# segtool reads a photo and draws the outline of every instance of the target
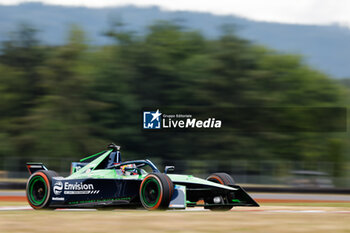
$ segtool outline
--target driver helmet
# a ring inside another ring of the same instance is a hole
[[[138,174],[136,168],[137,168],[135,164],[129,164],[121,166],[122,173],[125,175],[128,175],[129,172],[129,175],[136,175]],[[125,169],[128,168],[128,170]]]

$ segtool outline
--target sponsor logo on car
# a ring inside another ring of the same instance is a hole
[[[53,191],[55,195],[60,195],[63,189],[63,183],[61,181],[58,181],[54,184]]]
[[[65,182],[64,185],[64,194],[95,194],[99,193],[100,190],[95,190],[93,184],[83,184],[82,182],[78,183],[78,182],[73,183]]]
[[[77,182],[73,183],[57,181],[54,185],[53,190],[54,194],[56,195],[60,195],[62,192],[62,190],[64,194],[97,194],[101,191],[99,190],[95,190],[93,184],[85,184],[81,182]]]

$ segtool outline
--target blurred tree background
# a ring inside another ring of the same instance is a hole
[[[0,58],[0,158],[19,157],[25,162],[37,157],[65,157],[78,159],[101,150],[111,141],[121,145],[126,158],[142,158],[146,155],[167,161],[192,159],[209,160],[214,158],[221,161],[245,159],[249,161],[268,160],[310,162],[325,161],[334,163],[333,175],[344,175],[346,169],[342,164],[349,161],[348,150],[349,135],[344,133],[299,133],[277,132],[249,134],[245,133],[189,133],[146,133],[141,130],[141,109],[147,107],[152,108],[186,106],[225,107],[340,107],[348,105],[349,87],[305,65],[301,57],[277,52],[252,43],[236,36],[232,27],[225,26],[221,37],[215,40],[206,38],[196,31],[190,31],[170,22],[157,22],[149,27],[147,34],[143,36],[127,31],[121,23],[115,23],[105,35],[115,41],[109,46],[92,46],[88,44],[83,31],[77,26],[71,27],[64,46],[48,46],[40,42],[36,29],[22,24],[1,47]],[[295,118],[295,125],[303,124],[302,119]]]

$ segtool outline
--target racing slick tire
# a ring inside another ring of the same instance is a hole
[[[168,208],[174,190],[174,186],[170,178],[166,174],[160,173],[151,173],[144,178],[140,186],[139,194],[141,202],[144,208],[148,210],[163,210]]]
[[[207,180],[212,182],[217,183],[224,185],[233,185],[235,184],[234,180],[231,176],[226,173],[214,173],[207,177]],[[231,205],[224,205],[220,206],[207,206],[206,209],[209,209],[213,211],[227,211],[231,209],[232,209],[233,206]],[[206,203],[209,204],[213,204],[213,201],[211,200],[207,200]],[[221,197],[223,203],[225,199],[228,199],[228,197],[224,196]]]
[[[49,207],[51,200],[52,192],[51,188],[52,184],[52,177],[57,177],[58,175],[55,171],[47,170],[39,170],[31,175],[27,182],[26,189],[26,195],[28,202],[32,208],[39,210],[40,209],[49,209]]]

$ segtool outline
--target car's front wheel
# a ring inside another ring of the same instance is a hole
[[[160,173],[151,173],[145,177],[141,184],[139,193],[141,202],[144,208],[148,210],[159,210],[168,208],[174,190],[174,186],[170,178],[166,174]]]
[[[228,204],[230,203],[229,196],[225,195],[224,196],[220,196],[208,199],[206,202],[208,205],[208,206],[204,208],[209,209],[213,211],[227,211],[231,209],[232,209],[233,205]],[[235,183],[232,177],[226,173],[214,173],[207,177],[207,180],[212,182],[217,183],[224,185],[234,185]],[[222,204],[221,206],[218,202],[218,205],[211,206],[209,205],[214,204],[214,199],[215,199]]]

